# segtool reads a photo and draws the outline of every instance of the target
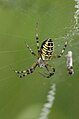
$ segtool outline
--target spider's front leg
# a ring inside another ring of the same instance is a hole
[[[43,73],[45,74],[40,73],[43,77],[50,78],[53,74],[54,76],[55,70],[56,69],[52,67],[48,64],[46,64],[45,67],[47,69],[48,73]]]
[[[47,64],[45,67],[46,67],[47,71],[48,71],[48,74],[45,74],[48,75],[45,77],[50,78],[51,76],[54,75],[55,72],[55,68]],[[50,67],[48,68],[48,67]],[[51,68],[49,69],[49,68]]]
[[[20,78],[24,77],[34,72],[34,71],[38,65],[37,61],[36,63],[33,64],[32,67],[26,70],[21,71],[13,70],[19,77]]]

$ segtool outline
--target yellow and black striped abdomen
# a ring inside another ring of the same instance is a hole
[[[40,51],[41,49],[41,56],[43,60],[50,60],[53,55],[54,48],[54,44],[52,40],[53,39],[49,39],[45,40],[42,44],[41,47]]]

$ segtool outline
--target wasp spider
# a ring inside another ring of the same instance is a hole
[[[50,60],[53,58],[60,58],[63,54],[65,50],[66,46],[67,48],[67,43],[66,41],[62,50],[59,54],[60,55],[54,54],[54,43],[52,39],[50,38],[49,38],[42,42],[44,43],[42,43],[40,48],[39,44],[39,40],[37,28],[36,26],[36,42],[37,50],[38,54],[37,54],[34,52],[33,52],[31,48],[26,44],[27,47],[31,53],[32,54],[35,56],[36,56],[37,60],[31,67],[31,68],[21,71],[18,71],[14,70],[15,73],[21,78],[26,76],[32,73],[33,73],[36,68],[36,67],[45,68],[46,68],[46,69],[48,73],[42,73],[44,74],[40,73],[40,74],[45,77],[48,78],[50,78],[53,74],[54,76],[55,70],[55,68],[49,65],[48,62]]]

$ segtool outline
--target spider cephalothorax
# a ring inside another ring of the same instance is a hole
[[[41,47],[39,46],[38,33],[36,30],[36,42],[38,54],[36,56],[36,52],[35,54],[30,47],[26,44],[27,48],[30,50],[31,54],[33,54],[37,59],[37,61],[33,64],[31,68],[27,69],[28,70],[18,71],[14,70],[15,73],[21,78],[27,76],[29,74],[33,73],[37,66],[41,68],[46,68],[48,72],[49,73],[40,73],[41,75],[47,78],[50,78],[55,72],[55,68],[54,68],[48,64],[48,60],[51,60],[53,56],[53,58],[60,58],[63,54],[65,50],[65,49],[67,46],[67,42],[65,42],[65,44],[62,50],[59,54],[60,55],[54,54],[54,43],[52,39],[50,38],[49,38],[42,42]]]

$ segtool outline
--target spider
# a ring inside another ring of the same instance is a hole
[[[50,60],[54,58],[60,58],[63,54],[67,46],[67,41],[66,41],[62,50],[59,54],[60,55],[54,54],[54,43],[52,39],[50,38],[48,38],[44,41],[43,42],[41,45],[41,46],[40,48],[39,43],[38,30],[36,25],[36,39],[37,53],[39,54],[37,54],[34,52],[33,51],[29,46],[29,45],[26,44],[27,47],[32,55],[34,55],[37,59],[35,63],[31,66],[32,67],[26,70],[20,71],[14,70],[15,73],[21,78],[26,76],[32,73],[33,73],[36,68],[37,67],[42,68],[46,68],[46,69],[48,73],[42,73],[44,74],[40,73],[40,74],[45,77],[48,78],[50,78],[53,74],[54,76],[55,70],[55,68],[49,65],[48,62]]]

